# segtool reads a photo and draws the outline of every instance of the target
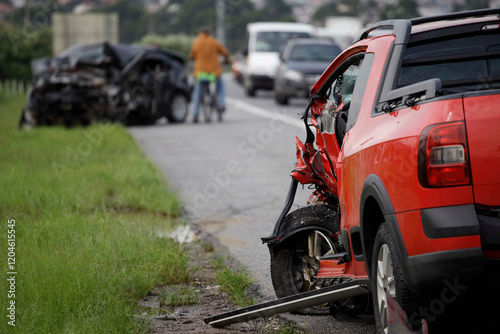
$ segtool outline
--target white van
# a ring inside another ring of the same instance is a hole
[[[311,25],[299,23],[271,22],[259,22],[247,24],[247,46],[244,52],[246,57],[245,65],[243,69],[243,81],[247,96],[254,96],[257,89],[261,89],[272,90],[274,86],[274,79],[279,63],[279,54],[290,39],[297,38],[312,37],[314,33],[314,27]]]

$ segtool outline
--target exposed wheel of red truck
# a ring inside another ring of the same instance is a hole
[[[373,256],[372,261],[372,285],[373,291],[374,313],[377,329],[379,333],[387,333],[389,325],[387,313],[388,309],[387,300],[387,293],[394,298],[409,317],[415,309],[416,301],[415,295],[411,293],[404,282],[401,268],[395,252],[395,247],[392,241],[387,225],[384,222],[379,228],[375,239]],[[410,324],[414,326],[419,324]],[[413,321],[418,320],[412,318]]]
[[[338,231],[339,225],[337,215],[334,209],[326,205],[314,205],[299,209],[287,215],[282,225],[280,235],[288,238],[271,250],[271,276],[276,296],[280,298],[320,288],[314,283],[314,277],[320,269],[320,258],[325,255],[338,252],[340,247],[336,238],[330,235]],[[309,309],[305,313],[329,313],[329,305],[324,305],[324,307]],[[298,312],[304,313],[304,309]]]

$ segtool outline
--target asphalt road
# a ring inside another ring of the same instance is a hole
[[[283,107],[275,104],[273,92],[267,91],[257,91],[257,96],[253,98],[246,97],[241,86],[229,76],[226,78],[227,106],[223,122],[193,124],[191,118],[185,124],[168,124],[162,121],[153,126],[128,128],[146,154],[163,172],[169,185],[177,191],[185,207],[187,221],[194,227],[210,235],[218,246],[228,250],[231,255],[252,274],[264,300],[275,300],[269,269],[269,253],[266,245],[262,244],[261,238],[270,235],[284,204],[291,178],[290,174],[295,162],[295,137],[305,140],[305,131],[300,116],[308,100],[302,99],[291,99],[289,106]],[[303,316],[287,314],[287,316],[311,333],[323,333],[366,334],[375,332],[374,326],[352,322],[338,321],[330,316]],[[298,192],[292,209],[305,205],[311,191],[306,188]]]

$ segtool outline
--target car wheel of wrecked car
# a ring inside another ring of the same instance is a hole
[[[285,92],[281,89],[279,88],[275,88],[275,99],[278,104],[283,105],[288,105],[288,97]]]
[[[178,92],[173,94],[168,108],[165,116],[166,116],[169,122],[176,123],[184,122],[187,118],[189,107],[189,102],[187,98],[184,94]]]
[[[251,80],[252,79],[246,79],[244,82],[245,92],[247,96],[254,97],[256,92],[256,90]]]
[[[372,281],[374,309],[374,314],[378,332],[383,333],[387,332],[389,327],[388,318],[388,295],[395,299],[406,313],[408,315],[415,310],[416,301],[414,296],[409,290],[404,282],[400,265],[396,255],[394,246],[387,226],[384,222],[379,228],[375,239],[373,256],[372,261]]]
[[[312,205],[297,210],[287,215],[283,222],[280,234],[286,239],[271,249],[271,276],[276,296],[280,298],[320,288],[315,276],[320,271],[320,258],[325,255],[336,253],[340,247],[337,240],[331,237],[339,228],[338,218],[334,209],[326,205]],[[314,314],[330,314],[329,303],[317,307],[301,310],[297,313]]]

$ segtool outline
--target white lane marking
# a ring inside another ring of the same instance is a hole
[[[235,107],[255,115],[262,117],[281,121],[281,122],[298,127],[299,128],[304,128],[304,124],[302,120],[283,115],[279,111],[273,112],[268,111],[245,102],[244,101],[229,97],[226,97],[226,102],[233,107]]]

